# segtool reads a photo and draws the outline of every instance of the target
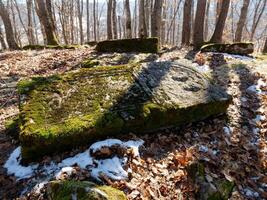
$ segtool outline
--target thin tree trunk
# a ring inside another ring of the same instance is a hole
[[[11,21],[9,17],[9,14],[5,6],[2,1],[3,0],[0,0],[0,15],[4,24],[6,36],[6,38],[9,48],[13,50],[18,49],[19,49],[19,47],[15,40],[15,36],[13,31]]]
[[[194,0],[187,0],[187,2],[186,0],[184,4],[183,15],[183,22],[182,39],[182,45],[188,45],[190,44],[191,28],[191,23],[192,19],[191,21],[192,14],[191,16],[192,8],[192,1]]]
[[[206,6],[206,0],[198,0],[196,13],[195,20],[194,32],[193,41],[195,47],[198,48],[203,44],[204,40],[204,33],[203,35],[204,27],[205,14]]]
[[[265,44],[263,49],[263,53],[267,53],[267,38],[266,36]]]
[[[164,0],[163,5],[162,17],[161,32],[161,44],[163,45],[165,44],[166,34],[166,29],[167,13],[167,2],[168,1]]]
[[[111,2],[114,0],[110,0],[108,1],[107,16],[107,37],[109,40],[113,39],[112,28],[112,7],[113,3]]]
[[[209,18],[210,4],[210,0],[207,1],[206,13],[205,20],[204,35],[204,39],[207,40],[208,40],[209,32]]]
[[[79,24],[80,40],[80,44],[83,44],[84,43],[83,28],[83,0],[79,1],[81,0],[78,0],[77,3],[78,16]]]
[[[160,34],[161,30],[160,32],[162,17],[162,12],[163,0],[156,0],[154,4],[152,15],[151,18],[152,16],[151,23],[151,35],[152,37],[156,37],[160,38]]]
[[[145,1],[143,0],[139,0],[139,37],[141,38],[146,37],[144,38],[148,37],[146,22],[145,9]]]
[[[131,20],[131,16],[130,5],[129,0],[125,0],[125,10],[126,14],[125,12],[126,16],[126,38],[132,38],[132,30],[131,25],[132,27],[131,23],[132,24]]]
[[[28,22],[27,29],[27,33],[29,40],[29,44],[31,45],[35,44],[34,34],[33,23],[32,11],[33,9],[33,4],[32,0],[27,0],[26,5],[27,3],[27,14]]]
[[[260,1],[255,11],[255,13],[254,17],[251,31],[250,40],[253,41],[254,36],[260,20],[265,10],[267,2],[267,0],[262,0],[264,1]],[[260,11],[258,11],[260,3],[261,2],[263,2],[263,5]]]
[[[94,28],[94,41],[97,41],[97,24],[96,9],[96,1],[94,0],[93,3],[93,14],[94,26],[93,30]]]
[[[58,41],[56,35],[54,21],[51,21],[51,12],[50,14],[48,10],[49,8],[50,10],[49,5],[47,9],[47,6],[44,1],[45,0],[35,0],[36,4],[36,11],[41,23],[43,26],[47,41],[47,44],[52,45],[58,45]]]
[[[2,47],[2,49],[5,49],[3,50],[7,49],[6,43],[5,42],[4,37],[1,26],[0,24],[0,43]]]
[[[117,4],[116,0],[113,0],[112,11],[112,25],[113,35],[113,39],[117,39],[118,36],[117,31],[117,13],[116,11],[117,7],[116,3]]]
[[[90,16],[89,7],[90,9],[89,3],[90,5],[89,0],[86,0],[86,10],[87,24],[87,35],[86,33],[87,37],[87,40],[89,43],[90,39]]]
[[[240,42],[242,39],[242,35],[244,27],[247,17],[248,9],[250,2],[250,0],[243,0],[243,5],[241,11],[240,17],[238,23],[237,22],[237,27],[235,35],[235,42]]]
[[[215,29],[215,30],[211,39],[211,42],[217,43],[221,43],[222,41],[223,31],[225,26],[225,22],[227,17],[230,4],[230,0],[223,0],[222,5],[221,11],[218,19],[217,22]]]

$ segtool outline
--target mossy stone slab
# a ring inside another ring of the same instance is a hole
[[[132,39],[126,39],[114,40],[110,40],[102,41],[97,43],[96,50],[99,52],[117,52],[121,53],[126,52],[132,52],[151,53],[158,53],[159,47],[158,38],[136,38]]]
[[[207,44],[201,47],[201,52],[216,52],[233,54],[244,55],[252,54],[254,50],[254,45],[253,43],[239,42],[241,43],[223,44],[218,43],[212,44]]]
[[[175,126],[200,120],[225,112],[231,100],[230,96],[221,89],[211,84],[208,78],[191,67],[169,62],[156,62],[139,65],[132,65],[109,67],[100,67],[85,69],[59,76],[34,78],[30,81],[21,81],[18,86],[20,94],[20,139],[22,146],[22,157],[26,160],[32,160],[51,153],[67,150],[82,145],[86,145],[105,137],[129,132],[142,133],[165,127]]]
[[[125,194],[121,191],[112,187],[103,185],[104,186],[97,185],[91,182],[85,181],[53,181],[48,183],[47,190],[47,196],[49,200],[70,200],[74,199],[81,200],[127,200],[127,198]]]

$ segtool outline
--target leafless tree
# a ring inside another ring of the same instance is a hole
[[[13,30],[11,21],[9,16],[8,9],[7,11],[6,7],[2,1],[3,0],[0,0],[0,15],[4,24],[5,29],[6,37],[7,42],[10,49],[18,49],[19,47],[15,40],[15,36]]]
[[[195,47],[198,47],[203,44],[204,40],[204,36],[203,36],[205,15],[206,5],[206,0],[198,0],[196,13],[195,20],[194,30],[193,43]]]
[[[211,39],[211,42],[219,43],[222,42],[223,31],[224,29],[225,23],[227,16],[230,4],[230,0],[223,0],[222,2],[222,6],[219,17],[217,21],[215,29],[213,35]]]
[[[125,6],[126,22],[126,38],[132,38],[132,29],[131,16],[130,5],[129,0],[125,0]]]
[[[191,16],[192,8],[192,1],[194,0],[187,0],[187,2],[186,0],[184,4],[183,15],[183,22],[182,39],[182,45],[188,45],[190,44],[191,28],[191,22],[192,24],[191,18],[192,14]]]
[[[145,7],[145,1],[143,0],[139,0],[139,37],[147,37],[148,35],[146,23]]]
[[[153,13],[152,11],[151,22],[151,36],[154,37],[160,37],[160,31],[162,16],[162,12],[163,0],[158,0],[154,2]]]
[[[113,0],[109,0],[108,2],[107,11],[107,38],[109,39],[113,39],[112,28],[112,10]]]
[[[0,43],[2,47],[2,49],[5,49],[3,50],[7,49],[7,48],[4,38],[3,32],[0,24]]]
[[[36,6],[36,12],[43,27],[47,42],[47,44],[52,45],[58,45],[58,40],[56,36],[55,27],[54,22],[51,16],[50,10],[49,1],[41,0],[35,0]]]

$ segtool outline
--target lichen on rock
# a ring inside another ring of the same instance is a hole
[[[36,78],[32,81],[24,81],[18,84],[21,98],[20,109],[20,139],[22,146],[22,156],[24,160],[36,159],[48,154],[73,148],[82,145],[86,145],[108,136],[131,132],[142,133],[160,128],[179,125],[205,119],[205,118],[225,112],[231,100],[230,96],[221,89],[211,84],[208,78],[191,67],[169,62],[153,62],[139,65],[114,66],[85,69],[64,75],[45,78]]]

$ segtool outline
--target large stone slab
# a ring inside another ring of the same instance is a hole
[[[126,39],[114,40],[110,40],[102,41],[97,43],[96,50],[99,52],[120,52],[118,53],[127,52],[133,52],[152,53],[158,53],[159,48],[158,39],[159,38],[135,38],[133,39]]]
[[[63,151],[81,145],[88,144],[107,136],[130,132],[141,133],[164,127],[175,126],[204,119],[211,116],[225,112],[232,98],[219,88],[211,84],[208,78],[191,67],[169,62],[156,62],[135,66],[131,65],[110,67],[100,67],[73,72],[62,76],[54,76],[46,78],[36,78],[30,81],[23,81],[19,83],[18,88],[20,93],[21,125],[20,139],[22,146],[22,157],[26,160],[36,159],[44,155],[59,151]]]
[[[255,44],[251,43],[239,42],[241,43],[223,44],[218,43],[212,44],[208,44],[201,47],[201,52],[214,52],[227,53],[232,54],[245,55],[252,54],[254,50],[254,45]]]

